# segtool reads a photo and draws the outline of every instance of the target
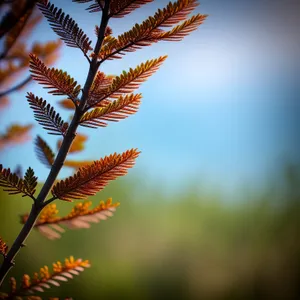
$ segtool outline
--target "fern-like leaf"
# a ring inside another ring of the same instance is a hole
[[[147,80],[150,76],[156,72],[168,56],[162,56],[156,59],[149,60],[139,65],[134,69],[130,69],[128,72],[124,71],[121,75],[116,77],[113,81],[111,85],[108,89],[108,97],[113,98],[117,97],[125,93],[131,93],[139,87],[141,83]]]
[[[86,112],[82,117],[80,121],[80,125],[91,128],[104,127],[108,126],[107,121],[112,121],[116,122],[126,118],[130,115],[136,113],[141,102],[141,94],[129,94],[124,97],[120,95],[119,99],[107,104],[105,107],[97,108],[89,112]]]
[[[55,203],[49,205],[44,208],[39,217],[35,225],[35,228],[38,229],[41,234],[52,240],[61,238],[61,234],[65,232],[65,229],[61,226],[65,226],[70,229],[90,228],[90,223],[97,223],[102,220],[106,220],[108,217],[112,217],[116,209],[119,205],[119,203],[112,203],[112,199],[110,197],[106,202],[102,201],[95,208],[91,208],[93,202],[87,201],[78,203],[74,206],[69,214],[63,217],[59,217],[57,208]],[[24,224],[28,218],[28,214],[21,217],[21,223]]]
[[[109,6],[109,17],[117,18],[121,18],[128,14],[132,12],[143,5],[154,1],[152,0],[111,0]],[[105,2],[106,1],[100,0],[73,0],[73,2],[82,3],[93,2],[95,2],[86,9],[90,12],[97,12],[101,11],[104,6]]]
[[[55,155],[48,144],[39,136],[38,135],[35,141],[35,150],[38,158],[46,167],[51,168],[54,162]]]
[[[67,282],[68,280],[73,278],[73,275],[79,275],[79,273],[83,271],[90,266],[89,260],[76,259],[76,261],[72,255],[70,258],[65,259],[64,264],[59,261],[53,264],[53,269],[50,273],[48,266],[45,266],[40,269],[39,273],[36,272],[32,278],[26,274],[23,275],[21,283],[19,287],[17,287],[17,283],[15,278],[11,278],[11,291],[5,299],[23,299],[24,296],[27,299],[43,299],[35,295],[39,292],[43,292],[47,289],[49,289],[53,286],[60,286],[60,282]]]
[[[107,90],[112,83],[115,77],[116,76],[108,76],[102,72],[100,71],[98,71],[93,82],[89,92],[89,98],[88,96],[89,102],[91,102],[92,103],[96,101],[100,98],[101,99],[107,92]]]
[[[171,1],[166,7],[161,10],[161,9],[158,10],[153,17],[155,21],[155,26],[154,30],[159,30],[164,27],[171,27],[182,21],[184,21],[186,18],[199,4],[197,0],[179,0],[173,3]],[[149,20],[152,18],[150,17],[147,19]]]
[[[3,167],[0,163],[0,187],[3,187],[3,190],[8,192],[10,195],[19,194],[23,194],[22,197],[28,196],[32,198],[35,191],[36,183],[37,178],[35,177],[34,176],[33,170],[30,168],[28,169],[24,180],[23,179],[18,177],[16,174],[11,172],[9,168],[7,169],[3,168]]]
[[[153,34],[153,38],[158,39],[156,40],[171,41],[180,41],[186,36],[193,31],[197,29],[199,25],[201,25],[204,21],[206,17],[205,15],[198,14],[185,21],[181,24],[177,26],[175,26],[172,30],[165,32],[161,33]]]
[[[8,247],[7,245],[1,237],[0,238],[0,254],[5,257],[8,251]]]
[[[136,9],[147,3],[153,2],[153,0],[111,0],[110,5],[110,7],[109,16],[115,18],[121,18],[132,12]]]
[[[29,167],[26,172],[24,178],[24,184],[29,194],[33,196],[36,190],[37,182],[37,178],[38,177],[34,176],[34,170],[30,167]]]
[[[179,40],[165,37],[176,33],[169,31],[164,31],[163,28],[172,27],[182,21],[185,21],[188,15],[196,8],[198,4],[197,0],[179,0],[173,3],[170,2],[164,9],[160,9],[153,15],[140,24],[136,24],[132,29],[120,35],[116,38],[111,38],[102,48],[98,57],[102,62],[108,59],[121,58],[127,52],[132,52],[145,46],[148,46],[159,41],[166,40]],[[177,28],[176,31],[177,36],[179,36],[179,30],[181,38],[187,35],[204,21],[207,16],[198,14],[195,21],[194,17],[187,23],[190,23],[188,28]],[[181,26],[186,27],[187,24]],[[162,36],[164,34],[167,36]]]
[[[37,4],[40,9],[44,15],[47,19],[51,27],[61,38],[66,44],[68,46],[81,49],[85,55],[91,48],[91,42],[87,36],[83,31],[83,30],[79,28],[77,23],[68,15],[65,15],[65,13],[46,0],[38,2]]]
[[[89,196],[94,195],[101,190],[111,181],[117,178],[117,177],[126,175],[129,168],[133,167],[136,158],[138,157],[139,153],[136,149],[132,149],[120,154],[113,154],[96,161],[91,165],[79,169],[77,173],[74,175],[56,183],[52,190],[53,196],[62,200],[71,201],[74,199],[85,199]]]
[[[44,129],[48,130],[48,133],[54,135],[65,135],[66,132],[68,127],[68,123],[65,123],[60,116],[49,103],[48,105],[45,99],[44,101],[43,98],[39,98],[37,97],[32,93],[28,93],[27,98],[28,101],[30,106],[33,110],[35,119],[36,119],[39,124],[43,126]]]
[[[117,98],[123,94],[131,93],[135,90],[155,72],[161,65],[168,56],[162,56],[156,59],[149,60],[139,65],[134,69],[130,68],[128,72],[124,71],[120,76],[116,76],[109,87],[98,96],[93,98],[89,99],[89,107],[91,107],[100,104],[100,106],[103,106],[101,101],[108,98],[112,99]]]
[[[56,95],[66,95],[70,98],[74,100],[78,95],[81,89],[80,85],[77,85],[77,82],[65,72],[61,70],[53,68],[48,68],[35,54],[30,54],[30,70],[32,74],[32,78],[41,84],[45,85],[45,88],[50,89],[49,93]]]

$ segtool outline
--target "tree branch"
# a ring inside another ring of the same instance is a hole
[[[45,200],[53,185],[63,165],[76,134],[77,129],[87,101],[90,88],[98,70],[100,64],[97,61],[97,55],[91,61],[89,70],[78,109],[77,108],[62,144],[48,176],[37,198],[35,203],[32,207],[29,217],[5,258],[0,270],[0,287],[2,284],[4,279],[14,264],[14,260],[19,251],[35,224],[39,214],[47,201]],[[105,0],[105,5],[102,16],[98,39],[93,53],[98,54],[101,48],[104,38],[105,29],[107,26],[109,20],[108,13],[110,0]]]

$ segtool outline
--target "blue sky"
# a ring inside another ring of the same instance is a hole
[[[168,54],[168,58],[159,71],[143,84],[139,91],[144,95],[139,113],[123,121],[111,124],[106,128],[95,130],[81,130],[90,136],[86,151],[73,158],[97,159],[112,152],[120,152],[133,147],[139,148],[142,152],[135,169],[145,183],[159,181],[160,186],[175,188],[190,181],[215,185],[232,191],[242,184],[258,185],[287,162],[298,162],[299,138],[296,128],[299,128],[300,54],[299,24],[300,6],[297,0],[234,1],[204,0],[195,11],[210,15],[207,21],[181,43],[164,42],[127,55],[121,60],[112,61],[103,65],[103,71],[116,75],[149,59]],[[27,90],[45,98],[60,110],[55,104],[59,99],[48,94],[36,83],[32,83],[29,87],[13,95],[9,111],[1,117],[1,125],[5,126],[15,119],[24,124],[32,121],[32,114],[25,100]],[[36,163],[32,142],[30,143],[10,149],[0,155],[1,162],[10,167],[20,164],[25,168],[32,164],[41,179],[46,179],[47,169]],[[79,50],[64,46],[56,66],[65,70],[83,84],[86,78],[88,65]],[[94,38],[94,25],[100,22],[100,13],[89,14],[83,10],[84,5],[74,4],[69,1],[53,1],[57,6],[61,7],[75,19],[88,35]],[[131,28],[134,23],[139,22],[155,12],[158,7],[162,8],[168,1],[154,1],[125,18],[112,21],[111,26],[116,35]],[[31,39],[49,40],[57,38],[47,23],[43,22]],[[47,136],[37,124],[32,135],[41,134]],[[56,142],[55,138],[47,135],[50,144],[54,147]],[[69,171],[62,171],[61,176],[68,175]],[[68,112],[61,112],[67,118]]]

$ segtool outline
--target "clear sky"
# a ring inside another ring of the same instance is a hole
[[[157,73],[152,76],[139,90],[144,94],[140,111],[127,119],[98,130],[81,130],[90,136],[86,150],[73,158],[97,159],[112,152],[120,152],[132,147],[138,147],[142,152],[135,169],[142,174],[144,182],[158,180],[160,185],[175,188],[181,183],[194,182],[214,184],[232,191],[242,183],[259,184],[286,163],[298,161],[300,147],[298,130],[300,123],[299,113],[300,71],[300,37],[298,32],[300,23],[300,1],[296,0],[203,0],[195,11],[210,15],[205,23],[182,42],[164,42],[126,55],[123,59],[105,63],[102,70],[116,75],[149,59],[168,54],[168,59]],[[32,113],[25,99],[26,91],[30,91],[46,99],[60,110],[55,103],[60,99],[48,94],[35,82],[25,89],[13,95],[10,109],[0,116],[2,127],[17,119],[22,125],[32,121]],[[32,164],[42,180],[47,176],[47,169],[36,161],[32,142],[10,149],[0,155],[1,162],[10,167],[20,164],[25,168]],[[83,84],[86,79],[88,64],[79,50],[64,46],[56,66],[65,70]],[[62,8],[73,17],[90,37],[94,38],[94,25],[100,22],[100,13],[90,14],[84,10],[85,5],[56,0],[52,2]],[[168,1],[158,0],[143,7],[125,18],[114,20],[110,24],[115,34],[122,33],[155,12],[158,7],[162,8]],[[49,40],[57,38],[45,20],[34,34],[32,40]],[[46,133],[35,123],[33,135]],[[54,147],[57,139],[47,135],[49,143]],[[68,113],[62,111],[63,116],[68,117]],[[70,173],[63,170],[62,176]]]

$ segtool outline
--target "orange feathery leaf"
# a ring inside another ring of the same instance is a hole
[[[171,1],[164,9],[160,9],[153,15],[140,24],[136,24],[132,29],[120,35],[116,38],[111,38],[110,41],[103,45],[98,57],[102,62],[108,59],[121,58],[127,52],[132,52],[145,46],[148,46],[162,40],[172,40],[164,38],[160,35],[163,34],[169,35],[173,32],[164,31],[162,28],[171,27],[182,21],[185,21],[187,17],[198,5],[197,0],[179,0],[173,3]],[[180,29],[182,37],[187,35],[204,21],[207,16],[205,15],[199,15],[196,23],[193,19],[193,27],[189,23],[188,29],[178,28],[177,31]],[[201,23],[198,19],[202,18]],[[174,38],[174,41],[179,40]],[[183,27],[187,26],[186,23]],[[176,33],[179,35],[179,32]]]
[[[175,27],[171,30],[166,32],[160,33],[155,34],[155,39],[166,41],[180,41],[186,36],[190,33],[198,28],[198,26],[202,24],[206,18],[206,15],[198,14],[185,21],[181,24]]]
[[[72,255],[70,258],[65,259],[64,264],[59,261],[53,264],[52,273],[47,266],[42,267],[39,272],[36,272],[32,278],[26,274],[23,275],[21,283],[18,288],[15,278],[11,278],[11,292],[7,295],[7,299],[17,299],[27,297],[26,299],[42,299],[34,296],[37,292],[43,292],[47,289],[50,289],[52,284],[52,286],[60,286],[60,282],[67,282],[68,280],[73,278],[73,275],[79,275],[79,273],[83,271],[90,266],[89,260],[76,259],[76,261]]]
[[[148,3],[153,2],[153,0],[111,0],[110,5],[109,16],[115,18],[121,18],[132,12],[136,9]]]
[[[126,97],[121,96],[116,100],[107,104],[107,105],[100,108],[96,108],[90,112],[86,112],[80,119],[80,125],[91,128],[104,127],[108,126],[107,121],[112,121],[116,122],[126,118],[130,115],[136,113],[138,109],[141,102],[141,98],[142,98],[141,94],[130,94],[125,96]]]
[[[113,31],[111,27],[107,26],[105,29],[105,31],[104,36],[107,37],[111,35],[112,35]],[[98,26],[96,26],[95,30],[97,37],[99,34],[99,28]],[[97,28],[97,27],[98,27],[98,31]]]
[[[109,6],[109,17],[117,18],[121,18],[128,14],[132,12],[143,5],[154,1],[152,0],[111,0]],[[81,3],[94,2],[96,2],[92,4],[86,9],[90,12],[97,12],[101,11],[105,4],[105,1],[101,0],[97,1],[91,0],[73,0],[73,2]]]
[[[146,81],[154,72],[158,70],[158,69],[168,56],[162,56],[156,59],[149,60],[139,65],[134,69],[130,68],[128,72],[124,71],[120,76],[116,76],[113,80],[110,86],[97,97],[96,95],[88,101],[89,107],[92,107],[99,104],[103,107],[102,101],[107,98],[116,98],[124,94],[131,93],[135,90],[138,89],[142,82]]]
[[[155,21],[155,28],[152,28],[156,31],[158,31],[163,27],[171,27],[182,21],[184,21],[186,18],[199,4],[197,0],[179,0],[173,3],[169,2],[167,6],[161,10],[161,9],[158,10],[153,17],[152,21]],[[151,17],[149,17],[148,20],[151,20]]]
[[[60,116],[49,103],[48,105],[45,99],[44,101],[43,98],[39,98],[37,97],[32,93],[28,93],[27,95],[27,99],[31,108],[33,109],[34,115],[35,118],[38,123],[43,126],[43,128],[47,130],[49,134],[56,135],[62,135],[64,136],[68,128],[68,123],[65,123]]]
[[[55,156],[55,155],[49,145],[39,136],[37,136],[35,142],[35,151],[39,160],[43,163],[46,167],[51,168],[54,162]]]
[[[112,35],[113,32],[111,27],[109,26],[108,25],[105,29],[105,31],[104,36],[107,37],[111,35]],[[95,34],[98,38],[99,35],[99,32],[100,28],[97,24],[95,27]]]
[[[61,234],[66,230],[61,226],[65,226],[70,229],[90,228],[90,223],[97,223],[102,220],[106,220],[108,217],[112,217],[116,209],[119,205],[119,203],[112,203],[112,199],[110,197],[106,202],[102,201],[95,208],[91,208],[93,202],[87,201],[78,203],[74,206],[69,214],[63,217],[58,217],[58,210],[55,203],[50,204],[44,208],[39,217],[34,227],[39,230],[40,233],[45,236],[49,239],[52,240],[61,238]],[[21,223],[25,223],[28,217],[28,214],[21,216]]]
[[[7,132],[1,135],[0,133],[0,149],[10,145],[23,143],[29,140],[30,138],[29,133],[32,127],[32,125],[24,125],[26,126],[16,124],[12,124],[6,131]]]
[[[109,182],[117,178],[117,177],[126,175],[129,168],[132,168],[139,153],[136,149],[132,149],[120,154],[115,153],[94,162],[93,164],[79,169],[76,174],[56,183],[52,190],[53,196],[59,199],[67,201],[71,201],[74,199],[85,199],[89,196],[91,196],[102,190]]]
[[[71,146],[69,150],[69,153],[73,153],[80,152],[85,149],[85,143],[87,140],[87,136],[79,133],[77,133]],[[59,149],[60,148],[62,144],[62,140],[59,140],[57,144],[57,148]]]
[[[4,188],[3,190],[9,192],[7,193],[11,195],[20,193],[23,194],[22,197],[28,196],[32,198],[35,192],[35,188],[37,184],[37,177],[34,176],[34,172],[30,167],[27,171],[25,175],[24,179],[20,178],[14,173],[11,172],[9,168],[7,169],[3,168],[3,167],[0,163],[0,186]]]
[[[120,76],[115,77],[111,85],[108,89],[108,94],[110,98],[114,98],[124,93],[131,93],[139,87],[141,83],[147,80],[150,76],[156,72],[168,56],[160,56],[159,58],[146,61],[146,62],[139,65],[134,69],[130,69],[128,72],[124,71]]]
[[[35,54],[30,54],[30,70],[32,74],[32,78],[41,84],[45,85],[45,88],[50,89],[49,93],[56,95],[66,95],[73,99],[77,97],[79,93],[81,88],[73,78],[65,72],[61,70],[53,68],[48,68]]]
[[[92,49],[91,42],[87,36],[83,31],[83,30],[79,28],[77,23],[68,15],[65,15],[65,13],[46,0],[44,0],[37,3],[38,6],[44,15],[47,19],[51,27],[61,38],[66,44],[68,46],[81,49],[85,54]]]
[[[5,257],[8,251],[8,247],[6,243],[5,243],[1,237],[0,238],[0,254],[4,256]]]
[[[109,75],[109,76],[100,71],[98,71],[93,82],[89,92],[89,97],[88,95],[89,102],[93,103],[93,102],[102,97],[105,96],[106,93],[108,88],[112,83],[115,77],[116,76]]]

